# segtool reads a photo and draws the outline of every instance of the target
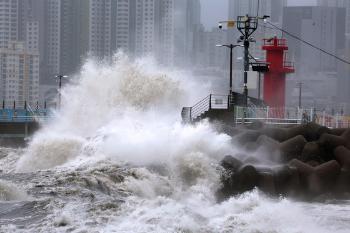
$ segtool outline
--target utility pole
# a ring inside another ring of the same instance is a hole
[[[58,79],[59,84],[58,91],[58,107],[60,110],[61,106],[61,96],[62,82],[62,78],[68,78],[68,76],[64,75],[56,75],[55,78]]]
[[[300,109],[301,109],[302,103],[302,87],[303,83],[301,82],[296,83],[298,84],[299,90],[299,106],[298,104],[299,108]]]
[[[238,16],[237,19],[237,28],[240,32],[243,35],[239,37],[239,42],[243,42],[244,48],[244,88],[243,92],[244,96],[244,106],[246,106],[247,108],[248,102],[248,89],[247,85],[248,81],[248,74],[250,62],[249,61],[249,52],[250,42],[254,42],[251,36],[257,29],[258,25],[258,17],[250,17],[247,15],[245,16]]]
[[[258,98],[260,101],[261,97],[261,72],[258,72]]]
[[[230,97],[231,97],[233,90],[233,49],[236,47],[243,47],[242,45],[236,44],[228,44],[230,45],[225,44],[223,45],[219,44],[215,46],[218,47],[226,47],[230,49],[230,74],[229,93]]]

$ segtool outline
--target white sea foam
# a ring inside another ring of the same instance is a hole
[[[0,201],[20,201],[27,200],[29,197],[25,191],[18,187],[14,184],[10,182],[6,181],[0,180]]]
[[[332,205],[313,203],[302,203],[286,199],[272,199],[256,190],[228,200],[222,203],[217,203],[215,193],[219,185],[218,161],[226,154],[235,154],[239,150],[232,145],[230,136],[217,133],[209,123],[205,121],[194,126],[188,126],[180,124],[180,113],[182,105],[192,104],[208,93],[206,84],[199,84],[191,80],[190,76],[180,72],[163,70],[147,59],[133,62],[121,54],[117,54],[114,64],[110,65],[89,61],[85,64],[73,84],[63,90],[62,108],[57,114],[55,119],[35,136],[25,153],[17,164],[17,171],[23,172],[50,169],[54,171],[59,166],[82,169],[88,167],[92,168],[98,163],[129,164],[133,172],[133,176],[126,176],[124,181],[120,183],[108,182],[109,186],[116,186],[131,193],[117,210],[94,211],[88,207],[97,203],[86,203],[83,209],[79,201],[70,202],[63,212],[56,210],[55,222],[40,225],[40,229],[54,232],[64,229],[64,224],[75,231],[120,232],[165,232],[203,232],[207,233],[226,232],[280,232],[284,233],[315,232],[346,232],[350,228],[349,221],[350,205]],[[38,226],[31,226],[34,233]]]
[[[207,122],[194,127],[181,125],[180,112],[185,99],[198,99],[198,94],[187,90],[187,84],[191,85],[191,81],[178,72],[159,70],[152,62],[142,60],[131,63],[124,55],[118,54],[113,65],[100,64],[90,61],[83,66],[81,74],[77,76],[75,84],[64,89],[63,96],[62,109],[57,114],[55,119],[35,136],[25,154],[18,163],[17,171],[29,171],[50,168],[70,162],[75,159],[81,160],[83,156],[87,158],[86,147],[94,151],[93,160],[100,155],[103,160],[107,156],[114,159],[141,165],[157,162],[167,162],[173,158],[187,154],[200,152],[210,156],[222,157],[222,156],[233,151],[229,136],[217,134]]]

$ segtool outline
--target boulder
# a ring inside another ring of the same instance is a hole
[[[296,169],[298,173],[299,177],[300,185],[300,191],[304,192],[308,190],[309,184],[309,179],[312,174],[313,174],[314,170],[315,169],[311,166],[299,160],[295,159],[293,159],[293,160],[289,162],[289,166]]]
[[[282,142],[288,139],[287,134],[288,130],[283,128],[275,128],[267,127],[260,130],[261,134],[271,138],[279,142]]]
[[[327,152],[331,152],[332,153],[335,148],[339,146],[345,146],[347,143],[343,136],[338,136],[326,133],[322,135],[318,142]]]
[[[259,148],[263,148],[269,152],[271,153],[279,150],[280,144],[280,143],[272,138],[265,135],[260,135],[256,142],[258,144]]]
[[[281,153],[285,160],[287,161],[291,160],[295,158],[299,158],[300,157],[304,147],[307,142],[305,138],[301,135],[299,135],[295,137],[281,143],[280,147]]]
[[[274,176],[272,172],[266,171],[262,171],[264,172],[259,172],[259,175],[258,188],[262,191],[269,194],[274,195],[276,194],[275,184],[274,181]]]
[[[253,189],[258,186],[259,179],[259,175],[255,167],[251,165],[246,165],[242,167],[241,167],[238,172],[237,175],[237,188],[239,191],[241,193],[252,190]]]
[[[221,161],[221,165],[223,168],[232,172],[237,172],[238,170],[243,164],[241,161],[236,158],[232,156],[228,155],[229,156],[225,156],[223,160]]]
[[[288,138],[290,138],[294,137],[298,135],[302,135],[308,142],[314,141],[319,139],[321,135],[325,133],[329,133],[331,131],[326,127],[322,126],[313,122],[312,122],[305,124],[294,127],[289,129],[288,132]]]
[[[243,132],[234,137],[233,138],[233,142],[235,142],[241,145],[243,145],[249,142],[255,142],[257,139],[261,134],[260,132],[253,130],[247,130]]]
[[[333,160],[319,166],[314,169],[314,171],[310,177],[309,182],[309,189],[312,194],[316,194],[317,195],[325,193],[330,192],[332,191],[339,174],[341,170],[341,168],[338,162],[334,160]]]
[[[344,170],[342,169],[339,174],[338,178],[337,178],[335,186],[335,192],[338,194],[350,193],[350,170]]]
[[[275,188],[277,194],[288,195],[296,191],[300,185],[298,172],[296,168],[292,168],[288,166],[284,165],[286,166],[282,166],[274,168],[273,171],[274,180]]]
[[[330,129],[329,131],[329,135],[330,134],[338,136],[340,136],[348,129],[342,128],[333,128],[335,129]]]
[[[302,151],[300,158],[301,161],[305,162],[312,161],[316,161],[321,162],[321,160],[320,156],[322,153],[318,143],[314,142],[310,142],[306,143]]]
[[[349,170],[350,172],[350,150],[343,146],[338,146],[334,151],[335,158],[340,164],[344,170]],[[350,180],[349,181],[350,183]]]
[[[258,149],[259,145],[255,142],[248,142],[244,145],[244,149],[248,152],[254,152]]]

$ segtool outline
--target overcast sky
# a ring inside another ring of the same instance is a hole
[[[201,0],[202,14],[201,13],[202,22],[206,28],[207,29],[209,30],[214,27],[217,27],[219,21],[223,20],[227,20],[228,10],[228,0]]]
[[[201,15],[203,25],[209,30],[218,25],[218,21],[223,20],[227,20],[228,14],[228,1],[231,1],[229,0],[201,0],[202,13],[202,17]],[[288,5],[291,6],[315,5],[317,1],[315,0],[288,0]]]

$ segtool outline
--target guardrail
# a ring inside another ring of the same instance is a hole
[[[330,128],[350,128],[350,118],[338,115],[332,115],[328,114],[324,111],[317,111],[314,109],[290,108],[273,108],[269,107],[263,108],[240,107],[236,106],[235,109],[235,120],[236,124],[250,124],[256,121],[260,121],[270,125],[296,125],[309,122],[315,122],[323,126]]]
[[[229,107],[229,95],[220,95],[210,94],[192,107],[187,108],[183,108],[182,116],[183,114],[183,116],[187,114],[190,120],[190,121],[194,120],[206,112],[212,109],[228,109]]]
[[[36,122],[46,121],[50,116],[50,112],[46,109],[38,109],[34,110],[30,109],[0,109],[0,122],[31,122],[38,121]]]

